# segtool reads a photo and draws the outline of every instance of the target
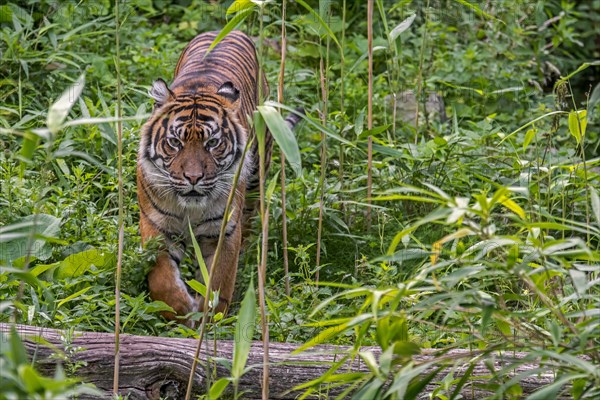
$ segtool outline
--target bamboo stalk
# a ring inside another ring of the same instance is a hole
[[[425,12],[425,20],[422,42],[420,52],[420,56],[418,73],[417,78],[417,91],[415,94],[416,103],[415,128],[415,144],[419,143],[418,142],[419,115],[419,107],[420,103],[419,98],[421,97],[422,85],[422,73],[424,58],[424,51],[427,38],[427,27],[429,12],[429,0],[427,0]]]
[[[368,30],[367,34],[368,36],[368,89],[367,126],[369,130],[372,129],[372,116],[373,80],[373,31],[372,27],[373,21],[373,0],[368,0],[367,20]],[[368,138],[367,171],[367,203],[366,218],[367,230],[369,230],[371,226],[371,206],[372,184],[372,137],[370,134]]]
[[[113,396],[118,397],[119,379],[119,372],[120,356],[119,352],[120,344],[120,292],[122,268],[124,233],[124,189],[123,185],[122,156],[123,149],[122,142],[122,94],[120,70],[120,35],[119,0],[115,0],[115,43],[116,51],[115,64],[117,79],[117,91],[116,95],[117,99],[116,105],[117,109],[117,160],[118,164],[117,168],[118,178],[118,244],[116,274],[115,291],[115,345],[114,362],[113,385]]]
[[[267,256],[268,250],[268,226],[269,220],[268,207],[265,196],[265,178],[266,180],[265,159],[266,150],[265,148],[266,140],[262,140],[258,142],[259,148],[259,193],[260,215],[262,227],[261,248],[261,255],[260,264],[258,267],[258,273],[259,305],[261,320],[263,351],[262,397],[263,400],[268,400],[269,396],[269,333],[268,320],[265,307],[266,297],[265,289]],[[263,75],[262,64],[262,49],[264,40],[263,17],[264,5],[260,7],[259,19],[260,23],[258,51],[259,65],[257,82],[259,82],[258,86],[259,98],[261,102],[266,93],[262,93],[262,79]]]
[[[285,292],[287,296],[290,296],[290,288],[289,265],[287,231],[287,219],[286,210],[287,208],[285,182],[286,182],[285,167],[285,156],[282,150],[280,151],[281,167],[281,197],[282,219],[282,236],[283,260],[285,287]],[[281,21],[282,19],[281,32],[281,58],[278,85],[278,102],[283,105],[284,99],[283,89],[284,87],[284,77],[286,56],[287,40],[285,23],[286,15],[286,0],[282,0],[282,4]]]
[[[346,9],[346,0],[343,0],[342,7],[342,28],[341,37],[340,56],[341,60],[340,67],[340,113],[343,117],[345,115],[344,92],[344,72],[345,60],[344,56],[345,40]],[[345,161],[344,146],[340,145],[339,148],[339,165],[338,174],[340,182],[340,192],[343,192],[345,184],[344,180],[345,176],[344,165]],[[345,212],[345,205],[342,201],[340,205],[340,210],[345,217],[345,221],[347,225],[349,224],[348,215],[350,214]],[[341,133],[343,137],[343,132],[341,132]]]
[[[324,200],[325,184],[326,158],[327,147],[326,136],[324,132],[321,132],[321,144],[320,173],[319,186],[320,190],[319,209],[316,254],[316,265],[315,282],[318,284],[320,276],[321,250],[321,243],[323,223]],[[322,101],[321,121],[323,126],[325,126],[327,122],[327,97],[328,99],[326,80],[326,75],[323,58],[321,55],[320,60],[320,78]],[[329,46],[327,46],[327,51],[329,50]]]

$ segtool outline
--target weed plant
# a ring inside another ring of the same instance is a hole
[[[368,129],[367,2],[287,1],[287,56],[285,68],[285,108],[304,107],[308,116],[296,134],[303,168],[297,174],[288,164],[285,183],[286,205],[282,208],[279,151],[273,151],[267,258],[266,301],[271,341],[297,342],[302,350],[321,343],[349,345],[346,359],[361,358],[370,372],[351,376],[333,366],[326,377],[302,388],[305,394],[326,393],[329,387],[348,383],[355,398],[409,399],[427,391],[433,399],[458,399],[461,387],[484,392],[491,398],[597,398],[600,394],[599,292],[600,208],[599,51],[597,41],[600,1],[497,1],[485,3],[445,0],[378,2],[374,4],[373,75],[373,129]],[[115,6],[107,2],[23,1],[0,4],[0,320],[54,328],[109,332],[114,330],[118,207],[116,99],[118,77],[122,83],[124,210],[124,250],[120,330],[129,334],[196,337],[198,332],[158,316],[167,305],[149,300],[145,279],[157,242],[141,251],[134,170],[140,127],[152,106],[146,90],[157,77],[171,78],[180,50],[199,32],[221,29],[232,19],[227,6],[199,1],[129,1],[119,4],[120,73],[115,70]],[[263,39],[261,61],[274,93],[279,71],[280,6],[274,2],[248,14],[239,28]],[[40,396],[49,384],[26,386],[33,373],[14,334],[10,342],[2,340],[1,396]],[[261,234],[259,225],[241,259],[236,301],[230,315],[206,326],[211,339],[233,338],[239,304],[256,276]],[[531,394],[519,385],[528,374],[511,374],[521,362],[537,366],[529,374],[553,373],[554,381]],[[367,138],[373,140],[372,225],[367,230]],[[291,294],[286,296],[281,221],[286,214]],[[423,113],[430,92],[443,96],[445,119]],[[523,352],[528,356],[498,370],[490,364],[500,353]],[[54,395],[86,392],[58,372]],[[478,380],[470,375],[479,359],[491,365],[489,380]],[[463,378],[452,372],[423,374],[425,367],[463,368]],[[420,364],[412,358],[425,350],[436,356],[432,364]],[[359,350],[361,345],[378,345],[384,353],[378,358]],[[415,109],[416,124],[407,123],[398,116],[408,107]],[[468,358],[445,357],[451,349],[473,349]],[[182,274],[195,278],[192,248]],[[407,106],[410,89],[417,102]],[[256,317],[255,340],[262,332]],[[237,363],[234,383],[244,367]]]

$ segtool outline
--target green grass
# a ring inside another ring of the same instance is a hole
[[[312,2],[313,14],[297,2],[288,2],[288,45],[285,94],[287,107],[303,106],[318,128],[321,118],[320,56],[328,59],[327,141],[327,161],[323,187],[319,187],[321,132],[306,121],[295,133],[304,167],[297,177],[289,167],[286,184],[291,296],[284,295],[280,186],[271,200],[266,288],[271,340],[310,345],[323,341],[354,346],[348,357],[363,357],[357,351],[359,345],[379,345],[386,354],[356,384],[375,398],[402,398],[403,389],[413,393],[424,378],[404,379],[419,366],[404,362],[420,349],[436,349],[441,356],[450,348],[478,348],[490,360],[492,351],[525,351],[543,368],[554,370],[558,383],[537,395],[545,399],[561,393],[578,399],[597,396],[600,377],[592,366],[599,361],[598,265],[600,246],[598,64],[577,72],[582,64],[600,58],[594,39],[600,7],[597,0],[588,3],[499,1],[492,8],[451,1],[412,2],[376,2],[374,17],[373,227],[365,231],[367,137],[367,49],[366,2],[348,2],[343,30],[341,2]],[[114,5],[22,1],[0,6],[0,264],[0,322],[12,321],[46,327],[107,332],[114,330],[114,283],[118,212],[115,43]],[[146,90],[158,76],[170,81],[179,52],[196,33],[224,28],[226,7],[195,1],[129,1],[120,6],[120,77],[123,83],[124,263],[121,306],[121,331],[132,334],[195,337],[198,332],[159,317],[163,306],[149,300],[145,276],[152,262],[153,252],[140,250],[135,179],[135,162],[140,128],[152,106]],[[420,115],[418,128],[394,119],[392,95],[421,86],[424,94],[434,90],[443,96],[448,120],[442,123]],[[233,311],[208,332],[210,337],[233,338],[238,307],[257,271],[258,225],[241,259]],[[263,20],[265,43],[262,61],[274,97],[280,60],[276,45],[280,32],[279,5],[266,4]],[[85,72],[85,85],[66,118],[72,124],[51,135],[47,130],[49,108]],[[520,390],[507,373],[497,372],[490,381],[497,398],[519,398]],[[316,266],[316,246],[321,189],[324,201],[321,264]],[[585,136],[581,139],[568,117],[575,110],[587,110]],[[257,37],[259,33],[258,13],[251,13],[240,28]],[[387,33],[415,13],[413,24],[391,42]],[[181,272],[193,279],[192,252]],[[453,397],[441,381],[435,398]],[[280,168],[275,150],[270,177]],[[575,73],[568,81],[555,87],[559,77]],[[24,361],[7,357],[13,368]],[[384,382],[396,389],[386,395]],[[338,334],[323,334],[334,325]],[[261,339],[258,319],[255,339]],[[313,284],[318,268],[320,285]],[[590,357],[578,363],[572,357]]]

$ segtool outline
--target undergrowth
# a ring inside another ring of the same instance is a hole
[[[498,1],[484,5],[445,1],[375,1],[373,129],[367,130],[367,51],[366,2],[313,2],[310,13],[301,1],[288,3],[285,105],[305,108],[308,120],[296,132],[303,167],[299,177],[288,171],[285,187],[287,203],[283,211],[278,182],[271,204],[266,294],[271,341],[295,342],[304,349],[322,343],[349,345],[345,358],[362,358],[370,371],[344,379],[337,363],[326,378],[302,389],[307,395],[340,382],[353,385],[355,398],[413,398],[426,389],[434,399],[458,398],[457,386],[485,390],[493,398],[598,397],[599,321],[600,177],[598,100],[599,52],[596,41],[600,2]],[[0,320],[54,328],[107,332],[113,331],[118,206],[114,5],[106,3],[23,1],[0,5],[0,88]],[[121,331],[131,334],[195,338],[197,331],[159,316],[166,305],[149,300],[145,278],[154,253],[140,248],[135,166],[140,127],[152,106],[146,90],[155,78],[171,79],[178,54],[194,35],[226,26],[226,6],[194,1],[127,1],[120,6],[120,77],[123,83],[124,266],[121,305]],[[252,280],[256,282],[257,248],[260,236],[257,228],[242,256],[234,306],[227,317],[208,327],[211,338],[233,338],[239,304]],[[443,365],[468,368],[479,360],[493,360],[499,352],[523,352],[528,356],[491,373],[489,381],[463,380],[446,371],[442,377],[422,372]],[[280,5],[267,2],[263,19],[265,43],[261,61],[274,92],[279,66]],[[373,226],[366,230],[367,138],[373,139]],[[25,364],[19,343],[2,341],[3,374]],[[285,294],[281,216],[287,215],[291,294]],[[543,372],[555,374],[551,382],[534,393],[524,393],[519,381]],[[19,386],[23,375],[2,375],[12,393],[32,395],[44,387]],[[325,83],[328,93],[326,127],[319,128],[323,115],[319,64],[326,60]],[[324,208],[320,263],[316,266],[316,244],[321,193]],[[240,29],[258,37],[258,13],[250,14]],[[449,350],[471,348],[477,356],[458,359],[447,357]],[[511,371],[527,361],[539,367],[515,378]],[[327,164],[321,165],[321,131],[326,130]],[[379,359],[359,348],[364,345],[377,345],[383,352]],[[62,117],[51,114],[59,99],[70,106]],[[444,100],[437,113],[429,113],[432,93]],[[192,250],[182,273],[195,278]],[[76,382],[66,380],[56,393],[71,393]],[[274,151],[270,179],[277,179],[278,151]],[[435,357],[421,364],[413,357],[424,351]],[[319,186],[322,168],[326,180]]]

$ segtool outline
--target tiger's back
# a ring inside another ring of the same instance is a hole
[[[232,298],[245,223],[254,211],[253,202],[246,204],[246,192],[256,190],[259,178],[258,163],[258,147],[255,139],[244,160],[242,154],[253,133],[248,122],[260,101],[268,92],[267,83],[259,68],[255,48],[250,38],[241,32],[230,32],[207,56],[206,52],[218,33],[214,32],[203,33],[194,38],[184,50],[176,66],[174,80],[170,87],[162,80],[156,80],[149,94],[155,101],[154,111],[142,129],[137,170],[138,194],[140,209],[140,226],[142,242],[159,235],[163,238],[164,246],[147,278],[152,299],[163,301],[172,307],[177,315],[183,315],[199,309],[198,301],[190,295],[180,276],[179,265],[190,242],[188,223],[192,226],[193,233],[199,244],[207,267],[212,264],[219,236],[219,228],[224,217],[226,201],[239,163],[243,163],[230,214],[226,226],[222,249],[213,274],[212,289],[220,291],[218,312],[226,309]],[[269,164],[272,140],[267,131],[265,166]],[[166,313],[167,318],[175,318],[174,313]]]

